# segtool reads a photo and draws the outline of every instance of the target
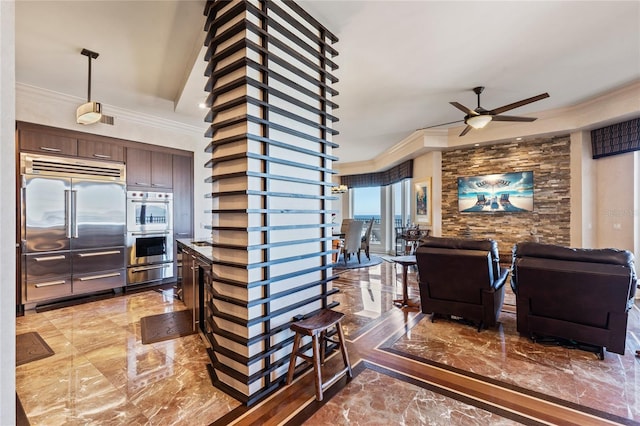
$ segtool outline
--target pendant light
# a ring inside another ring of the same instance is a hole
[[[87,102],[81,105],[77,109],[76,118],[78,124],[84,124],[82,125],[92,124],[100,121],[102,114],[102,107],[100,103],[91,101],[91,63],[92,59],[96,59],[99,55],[98,53],[83,48],[81,52],[82,55],[87,56],[88,60],[88,87]]]

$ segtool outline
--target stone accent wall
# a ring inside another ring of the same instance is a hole
[[[570,245],[570,139],[568,135],[552,138],[541,138],[525,142],[490,145],[442,152],[442,236],[473,238],[490,238],[498,241],[501,258],[508,259],[514,244],[525,241],[534,241],[551,244]],[[534,211],[522,213],[458,213],[457,177],[525,171],[534,171]]]

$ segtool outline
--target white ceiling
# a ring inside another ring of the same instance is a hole
[[[545,92],[552,97],[512,111],[508,115],[534,115],[541,111],[575,105],[640,79],[640,1],[534,1],[530,2],[440,1],[307,1],[298,2],[339,38],[336,76],[341,80],[336,86],[340,135],[334,139],[342,146],[335,152],[344,163],[372,159],[399,142],[419,128],[462,119],[463,114],[448,103],[455,100],[473,109],[477,107],[473,86],[485,86],[481,106],[491,109]],[[92,99],[102,102],[107,115],[109,105],[150,114],[206,129],[203,112],[196,105],[205,98],[202,53],[204,1],[44,1],[18,0],[16,4],[16,82],[86,99],[87,86],[87,58],[79,53],[83,47],[101,54],[93,63]]]

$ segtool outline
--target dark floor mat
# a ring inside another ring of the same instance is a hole
[[[37,332],[30,332],[22,334],[16,336],[16,366],[18,366],[33,361],[48,357],[54,354],[54,352]]]
[[[142,344],[148,344],[190,335],[195,333],[192,322],[192,310],[183,310],[179,311],[171,312],[140,318],[141,328]]]

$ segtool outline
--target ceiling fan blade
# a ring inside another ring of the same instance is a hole
[[[415,130],[423,130],[438,127],[453,124],[457,123],[464,122],[464,120],[457,120],[455,121],[449,122],[425,127],[417,129]]]
[[[457,102],[451,102],[449,103],[463,112],[467,114],[473,116],[473,115],[477,115],[479,114],[475,111]]]
[[[460,133],[459,137],[461,137],[467,134],[472,128],[472,126],[468,125],[467,125],[464,130]]]
[[[536,120],[538,118],[530,117],[529,117],[507,116],[503,115],[497,115],[492,117],[492,121],[500,121],[521,122],[531,122]]]
[[[525,105],[531,103],[547,98],[550,96],[547,92],[539,95],[529,98],[510,104],[494,109],[490,111],[491,114],[496,115]]]

